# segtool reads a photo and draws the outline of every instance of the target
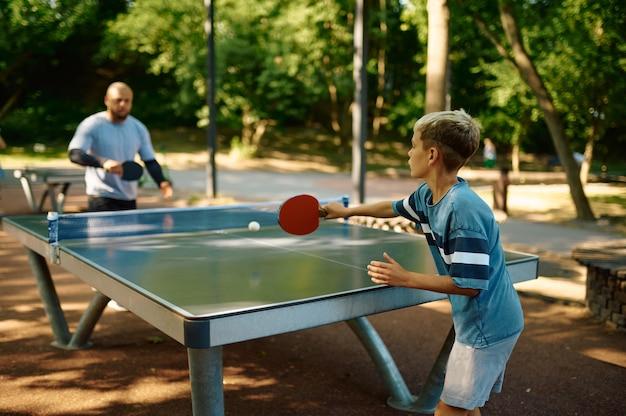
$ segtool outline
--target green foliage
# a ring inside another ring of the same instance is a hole
[[[582,151],[586,140],[593,134],[594,124],[600,136],[611,126],[621,122],[626,104],[623,99],[626,94],[626,84],[622,81],[626,75],[623,63],[624,27],[626,27],[626,9],[622,1],[604,0],[591,2],[583,0],[568,0],[559,3],[546,2],[535,7],[529,5],[519,8],[519,16],[523,23],[525,39],[540,72],[565,122],[567,133],[575,150]],[[606,151],[606,144],[601,141],[597,145]]]
[[[0,0],[0,126],[9,143],[60,142],[68,140],[81,118],[103,108],[102,95],[109,82],[123,79],[135,89],[134,113],[151,127],[205,126],[209,116],[206,104],[207,53],[204,2],[197,0],[66,0]],[[230,137],[239,137],[239,147],[259,150],[250,138],[268,126],[274,128],[322,126],[339,137],[338,144],[343,152],[349,143],[353,86],[352,71],[354,4],[351,0],[260,0],[252,3],[239,0],[216,1],[215,25],[218,127]],[[622,115],[626,109],[626,44],[625,40],[626,8],[620,0],[526,1],[514,2],[523,40],[564,120],[574,150],[580,151],[589,136],[597,135],[596,153],[601,159],[619,158],[626,143],[626,123]],[[470,2],[449,2],[451,13],[450,27],[451,107],[465,109],[480,120],[484,135],[493,138],[503,150],[517,139],[525,151],[553,153],[552,144],[535,99],[513,65],[502,58],[477,26],[475,17],[479,15],[498,40],[506,46],[496,2],[483,0]],[[424,111],[427,17],[425,0],[385,0],[386,33],[380,32],[379,21],[383,16],[379,1],[369,2],[370,53],[367,62],[370,116],[374,110],[378,49],[385,48],[386,64],[382,116],[385,121],[377,147],[393,141],[405,141],[415,121]],[[311,139],[303,133],[301,140]]]
[[[4,137],[10,145],[26,143],[67,140],[70,134],[70,119],[76,124],[89,111],[96,107],[89,88],[99,82],[90,58],[96,51],[101,29],[99,21],[104,17],[115,15],[123,7],[124,0],[110,1],[103,5],[94,0],[53,1],[35,0],[12,0],[0,2],[0,124]],[[98,95],[98,102],[102,103],[102,89]]]
[[[127,66],[142,62],[148,73],[165,80],[171,79],[175,81],[164,91],[159,100],[152,101],[179,116],[192,113],[203,103],[203,97],[197,90],[203,85],[206,68],[206,43],[204,39],[203,28],[205,13],[202,1],[184,0],[173,2],[158,0],[144,0],[132,2],[127,13],[121,14],[115,20],[108,22],[99,56],[100,59],[119,62]]]

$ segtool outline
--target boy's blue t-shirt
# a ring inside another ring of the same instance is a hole
[[[122,162],[135,159],[137,153],[143,161],[155,159],[155,155],[148,130],[138,119],[130,115],[122,123],[113,123],[107,119],[105,110],[90,116],[80,123],[69,145],[67,150],[80,149],[87,153],[102,158],[116,160]],[[122,200],[134,200],[137,196],[137,181],[125,181],[118,175],[106,172],[103,168],[97,168],[88,166],[85,173],[86,193],[91,196],[112,198]]]
[[[479,294],[473,297],[458,295],[448,295],[452,306],[452,314],[457,341],[478,348],[486,347],[522,331],[524,325],[522,308],[518,297],[506,268],[504,252],[500,242],[499,229],[489,206],[474,192],[462,178],[457,182],[438,203],[432,204],[432,193],[426,183],[419,186],[416,192],[402,200],[394,201],[392,205],[395,213],[415,222],[422,230],[427,240],[439,274],[451,276],[457,287],[479,289]]]

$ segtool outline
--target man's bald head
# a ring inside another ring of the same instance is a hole
[[[124,121],[130,113],[132,108],[133,94],[132,90],[126,83],[120,82],[114,82],[108,86],[104,100],[104,102],[107,108],[107,113],[110,121],[115,123]]]
[[[132,89],[126,83],[122,82],[112,82],[107,89],[106,94],[107,96],[114,93],[114,92],[118,91],[130,93],[132,96],[133,92]]]

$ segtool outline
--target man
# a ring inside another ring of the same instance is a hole
[[[127,210],[136,208],[137,188],[137,181],[127,181],[122,179],[122,163],[134,159],[138,153],[150,175],[158,185],[163,197],[171,198],[173,191],[170,181],[165,178],[160,165],[156,160],[149,132],[142,122],[130,115],[133,99],[133,93],[130,87],[122,82],[114,82],[108,87],[104,100],[107,110],[89,116],[80,123],[68,147],[70,161],[86,167],[85,180],[89,211]]]

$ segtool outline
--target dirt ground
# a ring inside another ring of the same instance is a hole
[[[8,234],[0,232],[0,415],[192,415],[186,351],[183,347],[129,312],[119,312],[108,308],[94,331],[92,348],[78,351],[65,351],[51,347],[52,336],[24,250]],[[386,394],[369,356],[346,324],[336,324],[224,347],[224,382],[226,415],[397,415],[408,414],[385,406]],[[509,364],[503,393],[494,396],[483,411],[483,415],[623,415],[626,410],[626,335],[590,320],[583,307],[529,297],[522,297],[527,325]],[[436,303],[373,316],[371,320],[388,346],[412,392],[419,392],[451,324],[448,302]],[[72,330],[92,295],[90,288],[69,273],[53,266],[52,273]],[[159,203],[148,195],[141,206]],[[82,202],[71,198],[69,205]],[[559,267],[556,261],[550,267]]]

